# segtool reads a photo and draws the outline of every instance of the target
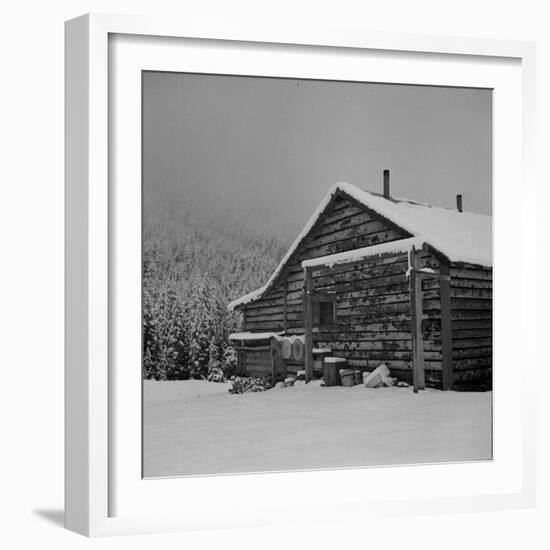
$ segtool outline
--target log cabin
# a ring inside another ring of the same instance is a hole
[[[461,195],[457,197],[457,211],[389,196],[389,173],[384,172],[384,194],[373,193],[346,183],[335,184],[329,191],[264,286],[230,303],[228,309],[243,312],[243,331],[229,336],[238,353],[238,374],[286,376],[288,372],[305,369],[307,381],[316,375],[321,354],[345,358],[349,367],[362,371],[371,371],[382,363],[386,364],[394,377],[415,384],[415,389],[427,386],[448,390],[483,390],[492,388],[492,217],[463,211]],[[270,343],[287,337],[299,337],[304,343],[303,360],[283,360],[282,370],[276,371]]]

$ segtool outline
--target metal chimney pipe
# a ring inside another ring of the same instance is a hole
[[[463,194],[457,194],[456,197],[456,201],[457,209],[459,212],[463,212],[462,195]]]
[[[384,198],[389,199],[390,197],[390,173],[388,169],[384,169],[383,172],[383,192]]]

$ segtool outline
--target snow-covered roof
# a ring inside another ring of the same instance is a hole
[[[386,199],[382,196],[371,193],[346,183],[342,183],[335,186],[377,213],[407,231],[412,235],[419,238],[453,262],[463,262],[488,267],[492,266],[492,217],[469,212],[459,212],[455,210],[423,204],[405,199]],[[335,192],[334,187],[331,193]]]
[[[275,281],[292,255],[311,230],[318,219],[337,192],[351,197],[376,213],[409,233],[445,256],[451,261],[467,263],[488,267],[492,267],[492,217],[468,212],[463,212],[416,202],[406,199],[393,198],[387,199],[380,195],[369,192],[347,183],[334,184],[321,202],[264,286],[232,302],[227,306],[231,310],[250,303],[262,297]]]

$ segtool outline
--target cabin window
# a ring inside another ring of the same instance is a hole
[[[332,325],[336,323],[336,295],[317,295],[313,303],[313,326],[321,326]]]

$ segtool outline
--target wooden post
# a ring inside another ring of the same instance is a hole
[[[305,333],[305,360],[306,382],[308,382],[312,379],[313,373],[313,359],[312,320],[312,314],[311,295],[313,288],[312,274],[306,267],[304,270],[304,281],[303,304],[304,331]]]
[[[238,341],[239,348],[237,351],[238,355],[237,362],[236,376],[242,376],[246,375],[246,354],[243,349],[244,345],[244,341]]]
[[[411,326],[413,359],[413,380],[415,393],[425,388],[424,357],[422,327],[422,317],[423,313],[422,298],[422,280],[421,276],[418,272],[420,269],[420,256],[413,247],[410,253],[410,264],[411,268],[410,273],[411,305]]]
[[[270,345],[271,349],[270,349],[272,365],[272,381],[273,387],[277,382],[278,374],[278,370],[280,359],[282,356],[280,347],[279,343],[276,338],[272,337],[270,341]]]
[[[288,283],[288,281],[286,275],[283,282],[283,329],[285,333],[285,335],[288,327],[287,303]]]
[[[451,297],[451,289],[450,268],[449,264],[441,263],[440,268],[440,288],[441,310],[441,330],[442,352],[442,390],[447,390],[452,389],[453,385],[452,338]]]
[[[241,375],[243,360],[243,352],[239,349],[237,349],[237,360],[236,373],[235,371],[236,376],[240,376]],[[238,348],[242,348],[242,342],[238,340],[237,344]]]

